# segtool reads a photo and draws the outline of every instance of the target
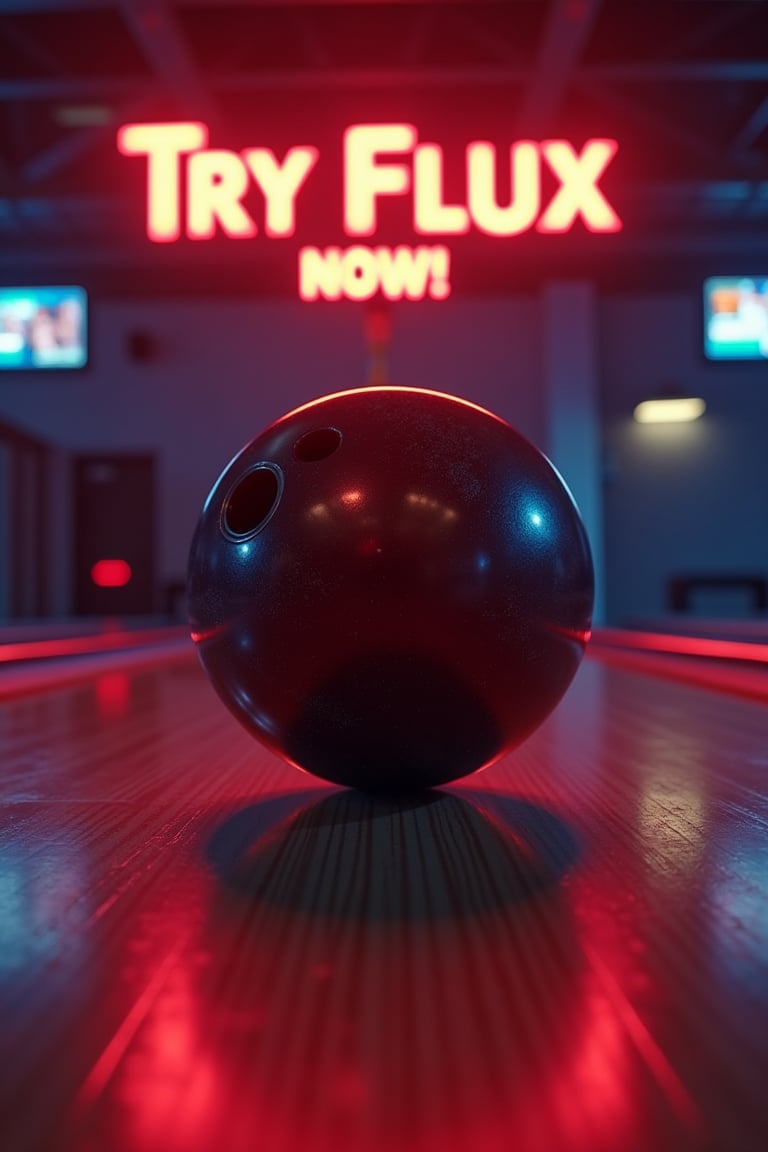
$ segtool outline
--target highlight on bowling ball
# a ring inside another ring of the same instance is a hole
[[[321,397],[286,414],[248,443],[222,472],[206,501],[190,548],[188,602],[193,639],[215,690],[237,719],[268,748],[305,771],[335,783],[370,792],[404,794],[447,783],[488,766],[534,731],[562,698],[579,665],[591,630],[593,571],[588,539],[572,496],[546,457],[501,418],[461,398],[427,390],[386,386],[362,388]]]

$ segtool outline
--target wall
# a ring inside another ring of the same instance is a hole
[[[78,374],[14,373],[0,378],[0,416],[67,450],[156,451],[161,485],[158,499],[160,586],[184,578],[189,542],[205,496],[224,465],[244,443],[284,411],[323,393],[364,384],[367,371],[364,308],[354,304],[313,305],[242,300],[204,302],[193,300],[94,301],[91,320],[91,366]],[[392,382],[453,391],[499,412],[535,441],[540,442],[545,420],[538,379],[539,350],[534,297],[397,305],[393,310]],[[68,610],[71,562],[60,507],[54,521],[58,549],[53,602],[58,613]],[[130,359],[129,339],[134,332],[148,333],[155,350],[150,360]],[[54,494],[60,505],[63,476],[58,468]]]
[[[704,359],[698,290],[689,294],[619,295],[603,299],[600,310],[601,403],[604,421],[604,513],[609,621],[616,623],[656,616],[666,611],[666,583],[676,573],[753,573],[768,577],[768,364],[713,364]],[[632,420],[633,406],[669,380],[677,383],[687,393],[703,396],[708,408],[703,418],[690,424],[640,426]],[[698,600],[702,614],[738,615],[743,611],[741,599],[711,594]]]
[[[155,450],[159,460],[160,585],[183,578],[189,541],[206,493],[225,463],[253,435],[281,413],[316,395],[366,382],[365,308],[354,304],[315,305],[242,300],[204,302],[191,300],[96,300],[93,308],[91,369],[79,375],[8,375],[0,379],[0,416],[69,450]],[[597,295],[595,360],[598,366],[603,428],[603,500],[608,623],[617,623],[663,613],[667,578],[681,571],[755,571],[768,576],[768,367],[710,364],[702,358],[698,289],[690,293]],[[552,328],[546,293],[394,305],[390,380],[452,391],[499,412],[562,465],[550,446],[545,339]],[[709,405],[705,418],[693,424],[674,427],[639,427],[631,419],[633,405],[668,378],[702,394]],[[60,509],[55,519],[54,610],[67,611],[70,562],[68,526]],[[156,343],[156,357],[143,362],[130,359],[127,339],[135,331],[150,333]],[[66,471],[58,466],[54,493],[61,506]],[[566,474],[575,492],[584,478]]]

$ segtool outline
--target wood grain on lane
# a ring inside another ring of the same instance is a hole
[[[111,668],[89,681],[7,701],[0,708],[0,1012],[0,1145],[4,1152],[182,1152],[278,1152],[491,1151],[642,1152],[762,1152],[768,1142],[768,1106],[761,1072],[768,1064],[768,711],[754,703],[587,662],[560,708],[525,745],[485,772],[415,803],[372,801],[325,786],[263,752],[228,716],[191,657],[147,669]]]

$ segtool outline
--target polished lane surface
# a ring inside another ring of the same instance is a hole
[[[135,669],[110,666],[89,680],[7,700],[0,707],[0,1144],[5,1152],[251,1152],[502,1151],[615,1152],[764,1152],[768,1137],[768,712],[762,704],[587,660],[559,709],[525,745],[482,774],[418,801],[373,801],[321,784],[265,753],[228,717],[192,657]]]

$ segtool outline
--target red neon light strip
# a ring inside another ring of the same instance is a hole
[[[189,644],[188,638],[183,636],[154,645],[127,651],[118,651],[93,654],[88,660],[52,660],[48,662],[29,662],[17,664],[4,669],[0,677],[0,701],[16,698],[47,691],[57,691],[67,687],[94,680],[106,673],[115,672],[123,674],[129,669],[133,672],[176,661],[190,661],[194,656],[194,651]]]
[[[663,634],[647,632],[633,632],[616,629],[597,629],[592,636],[595,644],[654,652],[713,659],[746,661],[751,663],[768,664],[768,644]]]
[[[166,628],[75,637],[69,637],[46,640],[0,644],[0,664],[21,661],[81,655],[135,648],[188,635],[187,629],[181,626]]]

